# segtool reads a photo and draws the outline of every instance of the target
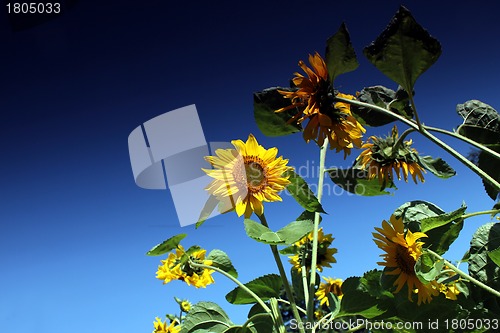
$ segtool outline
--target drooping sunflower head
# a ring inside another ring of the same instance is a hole
[[[357,157],[357,164],[367,171],[369,180],[377,177],[383,189],[394,181],[393,169],[399,181],[402,173],[405,181],[408,182],[408,173],[412,176],[413,180],[417,185],[417,179],[424,183],[423,173],[426,172],[419,161],[418,156],[418,152],[413,148],[411,148],[412,140],[402,142],[398,140],[399,136],[396,126],[394,126],[391,136],[383,138],[371,136],[366,143],[361,147],[366,149]]]
[[[298,272],[301,272],[303,265],[307,270],[311,269],[313,249],[313,234],[312,232],[294,244],[297,253],[289,258],[289,261]],[[321,272],[324,267],[331,267],[330,263],[337,263],[333,255],[337,253],[337,249],[329,247],[334,239],[331,234],[324,235],[322,227],[318,231],[318,240],[317,263],[317,269]]]
[[[341,288],[343,280],[339,279],[335,279],[328,277],[323,277],[325,282],[320,283],[319,287],[315,294],[320,302],[320,305],[327,304],[325,305],[329,306],[329,302],[328,297],[329,293],[333,293],[335,295],[340,299],[342,298],[343,294]]]
[[[172,321],[167,327],[167,321],[163,322],[160,318],[156,317],[156,321],[152,324],[154,324],[154,329],[153,333],[179,333],[181,329],[181,327],[178,323],[177,321]]]
[[[239,216],[244,215],[246,219],[254,212],[259,216],[263,214],[263,202],[281,201],[279,194],[290,182],[284,173],[292,168],[287,166],[288,160],[281,157],[276,157],[278,152],[277,148],[264,149],[257,141],[251,133],[246,142],[239,140],[232,140],[235,149],[219,149],[215,151],[216,156],[209,156],[205,158],[215,169],[203,169],[208,175],[215,179],[205,188],[209,193],[217,197],[223,205],[222,212],[230,211],[234,209]]]
[[[280,112],[296,108],[300,111],[287,122],[292,123],[301,123],[307,119],[310,120],[304,129],[303,136],[306,142],[313,140],[317,142],[321,147],[324,143],[325,139],[329,139],[330,149],[336,149],[336,152],[344,151],[344,158],[348,155],[353,147],[360,147],[362,143],[361,138],[366,131],[363,127],[352,115],[350,108],[350,104],[342,102],[336,102],[334,97],[340,97],[348,99],[354,99],[354,96],[337,93],[334,91],[330,81],[327,68],[325,62],[316,51],[315,55],[309,55],[309,61],[312,68],[306,66],[303,60],[299,61],[299,65],[307,75],[306,77],[299,73],[295,73],[295,78],[292,80],[297,89],[293,91],[286,91],[278,90],[283,96],[291,101],[290,105],[275,111]]]
[[[155,277],[161,280],[165,284],[173,280],[180,280],[185,282],[189,285],[193,285],[197,288],[204,287],[215,282],[212,276],[213,270],[192,266],[190,262],[211,266],[213,261],[205,259],[206,250],[195,247],[191,248],[187,251],[180,245],[178,245],[175,254],[171,252],[166,260],[162,260]]]
[[[430,302],[433,296],[436,296],[439,292],[434,289],[431,283],[424,284],[418,278],[414,268],[417,261],[422,254],[422,246],[424,243],[417,240],[427,237],[426,233],[418,232],[413,233],[409,230],[405,231],[404,225],[402,219],[398,219],[393,215],[390,219],[390,223],[384,220],[382,223],[382,228],[375,228],[378,233],[372,233],[377,246],[385,252],[381,257],[385,260],[382,262],[378,262],[378,264],[386,267],[385,274],[398,276],[394,283],[396,287],[395,293],[398,293],[406,284],[408,291],[408,299],[412,302],[412,294],[417,292],[418,298],[418,304]]]

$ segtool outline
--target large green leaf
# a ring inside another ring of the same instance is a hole
[[[470,100],[462,104],[458,104],[456,108],[457,113],[464,119],[463,123],[458,129],[458,133],[482,144],[496,144],[500,143],[500,114],[491,106],[478,100]]]
[[[257,315],[266,313],[260,304],[256,303],[251,308],[248,314],[249,319],[253,317],[252,324],[253,322],[253,328],[255,328],[258,333],[271,333],[270,330],[272,327],[272,332],[276,332],[273,321],[272,317],[270,315],[262,316],[255,316]]]
[[[275,111],[281,108],[291,105],[290,99],[284,98],[277,90],[288,91],[292,91],[292,88],[286,88],[276,87],[263,90],[263,91],[254,93],[254,117],[259,128],[265,136],[282,136],[298,132],[302,130],[301,124],[289,123],[287,122],[299,111],[294,108],[290,110],[277,113]]]
[[[436,216],[425,218],[421,221],[421,231],[425,233],[433,229],[441,227],[453,222],[461,220],[462,216],[465,212],[467,208],[464,203],[460,208],[452,212],[440,214]]]
[[[185,238],[188,234],[181,234],[174,236],[155,246],[145,254],[152,256],[157,256],[162,255],[176,248],[179,244],[181,240]]]
[[[193,306],[184,319],[180,333],[204,333],[208,332],[217,333],[222,333],[234,325],[222,308],[220,308],[217,304],[210,302],[199,302]]]
[[[481,169],[498,182],[500,182],[500,160],[485,152],[481,151],[478,156],[477,165]],[[492,200],[496,200],[500,191],[500,189],[485,179],[483,177],[483,185],[488,195]],[[495,145],[491,145],[488,147],[497,152],[500,152],[500,144]]]
[[[442,178],[449,178],[455,175],[456,171],[448,165],[445,161],[440,158],[435,158],[435,159],[430,156],[421,156],[417,155],[420,163],[424,168],[432,173],[436,176]]]
[[[403,90],[401,88],[396,91],[379,85],[379,86],[364,87],[356,98],[362,102],[378,106],[391,111],[396,114],[404,116],[406,118],[413,118],[413,111],[409,104],[408,94]],[[396,118],[390,116],[369,108],[355,105],[351,105],[351,110],[354,116],[364,125],[375,127],[388,124],[397,120]]]
[[[286,189],[302,207],[308,211],[312,212],[316,212],[325,213],[321,205],[316,197],[302,177],[300,177],[294,170],[289,170],[284,173],[284,175],[289,177],[290,184],[286,188]]]
[[[349,33],[344,22],[342,23],[338,31],[327,40],[325,60],[330,77],[330,81],[333,82],[338,75],[355,70],[359,66],[354,49],[351,42]]]
[[[226,253],[220,250],[216,249],[213,249],[208,255],[206,259],[208,260],[212,260],[212,266],[214,266],[226,272],[235,278],[237,278],[238,274],[231,261]]]
[[[248,288],[264,301],[266,301],[273,297],[278,298],[280,294],[280,289],[282,288],[283,284],[280,276],[275,274],[269,274],[263,276],[244,284]],[[243,289],[241,287],[237,287],[230,292],[226,295],[226,299],[229,303],[234,304],[252,304],[257,302],[252,296]]]
[[[276,232],[274,232],[268,228],[259,223],[249,219],[245,219],[244,222],[246,232],[249,237],[262,243],[274,245],[290,245],[296,242],[312,231],[314,224],[307,220],[303,221],[293,221],[281,229]]]
[[[488,255],[491,260],[498,266],[500,266],[500,247],[498,248],[497,248],[488,252]]]
[[[421,227],[420,222],[425,219],[429,217],[433,217],[446,213],[440,208],[432,203],[420,200],[414,200],[416,201],[407,202],[402,205],[395,210],[393,214],[398,218],[402,217],[404,223],[406,227],[413,232],[421,231]]]
[[[423,27],[418,24],[406,7],[401,6],[389,24],[376,40],[364,49],[364,53],[370,62],[377,67],[380,71],[403,87],[405,91],[412,92],[415,83],[418,77],[437,61],[441,53],[441,46],[438,40],[431,36]]]
[[[392,193],[382,189],[378,179],[367,179],[367,172],[361,169],[355,167],[347,169],[332,168],[328,170],[330,178],[335,184],[348,192],[363,196],[368,196],[387,195]],[[386,188],[392,188],[397,189],[392,180]]]

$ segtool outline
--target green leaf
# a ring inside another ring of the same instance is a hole
[[[431,156],[423,156],[416,155],[420,163],[424,168],[432,173],[436,176],[442,178],[448,178],[454,176],[456,173],[456,171],[448,165],[445,161],[440,158],[433,159]]]
[[[272,326],[273,330],[272,332],[275,332],[274,323],[272,317],[268,315],[269,316],[259,316],[252,320],[253,325],[253,329],[254,327],[258,333],[270,333],[269,330]],[[266,312],[265,311],[260,304],[256,303],[251,308],[249,312],[247,318],[251,318],[256,315],[261,314],[265,314]]]
[[[341,307],[341,303],[337,295],[334,294],[330,292],[327,296],[328,298],[328,303],[329,303],[328,307],[331,313],[332,313],[332,317],[335,317],[340,311]]]
[[[222,333],[234,325],[222,308],[220,308],[217,304],[210,302],[199,302],[193,306],[184,319],[180,333],[203,333],[207,332],[218,333]]]
[[[367,172],[361,169],[357,168],[342,169],[336,168],[332,168],[328,170],[330,178],[335,184],[348,192],[363,196],[368,196],[387,195],[392,193],[382,189],[378,179],[367,179]],[[386,188],[392,188],[397,189],[392,180]]]
[[[469,264],[469,271],[472,277],[477,279],[495,289],[500,291],[500,268],[490,257],[489,253],[493,252],[495,256],[500,246],[500,224],[496,223],[488,223],[478,228],[471,241]]]
[[[364,49],[364,53],[368,60],[385,75],[399,84],[408,92],[412,92],[415,83],[418,77],[437,61],[441,53],[441,46],[438,40],[433,37],[421,26],[416,21],[411,14],[405,7],[401,6],[389,24],[376,40]]]
[[[435,260],[435,257],[424,251],[417,261],[415,265],[415,272],[420,281],[427,283],[435,280],[441,273],[444,266],[444,260]]]
[[[213,249],[208,255],[206,259],[208,260],[212,260],[212,266],[219,268],[235,278],[237,278],[238,274],[231,261],[226,253],[220,250],[216,249]]]
[[[489,252],[488,253],[489,258],[498,266],[500,266],[500,247],[497,248]]]
[[[296,242],[312,231],[314,225],[309,221],[293,221],[281,229],[276,232],[274,232],[268,228],[259,223],[249,219],[245,219],[244,222],[246,232],[249,237],[262,243],[274,245],[289,245]]]
[[[467,208],[463,203],[460,208],[452,212],[440,214],[436,216],[425,218],[421,220],[421,231],[425,233],[431,230],[448,224],[454,222],[461,220],[462,215],[464,214]]]
[[[315,212],[311,212],[306,210],[300,214],[295,220],[298,221],[303,221],[307,220],[313,222],[315,218]],[[322,219],[321,215],[320,214],[319,219],[320,223]]]
[[[284,175],[289,177],[290,184],[286,188],[286,189],[302,207],[308,211],[313,212],[325,213],[321,205],[316,197],[302,177],[300,177],[294,170],[289,170],[284,173]]]
[[[500,160],[481,150],[478,157],[478,167],[498,182],[500,182]],[[483,177],[483,185],[488,195],[492,200],[496,200],[500,192],[500,189],[485,179]],[[500,152],[500,145],[492,145],[488,147],[496,152]]]
[[[275,274],[268,274],[251,281],[245,284],[244,285],[253,292],[264,301],[266,301],[273,297],[278,298],[280,294],[280,289],[282,288],[283,284],[280,276]],[[237,287],[226,295],[226,299],[229,303],[234,304],[250,304],[257,303],[255,299],[243,289],[241,287]]]
[[[155,246],[145,254],[152,256],[157,256],[162,255],[176,248],[179,244],[181,240],[185,238],[188,234],[181,234],[174,236]]]
[[[363,88],[357,97],[359,101],[377,106],[392,111],[393,113],[401,115],[410,120],[413,116],[413,111],[409,103],[408,94],[401,88],[396,92],[393,90],[380,85]],[[358,121],[364,125],[375,127],[388,124],[397,120],[397,119],[369,108],[355,105],[351,105],[351,111]]]
[[[290,99],[284,98],[277,90],[288,91],[293,91],[292,88],[273,87],[259,92],[254,93],[254,117],[257,124],[262,133],[267,136],[282,136],[298,132],[302,130],[301,124],[289,123],[287,122],[299,111],[295,108],[277,113],[275,111],[281,108],[291,105]]]
[[[496,144],[500,143],[500,114],[491,106],[478,100],[470,100],[462,104],[458,104],[456,110],[459,115],[464,118],[464,122],[458,129],[458,133],[471,139],[479,143],[486,144]]]
[[[359,66],[354,49],[351,42],[349,33],[344,22],[342,23],[338,31],[327,40],[325,60],[330,77],[330,81],[333,83],[334,79],[339,75],[345,73],[355,70]]]
[[[416,201],[407,202],[396,209],[393,214],[398,218],[402,217],[404,223],[406,227],[413,232],[421,231],[421,221],[429,217],[434,217],[445,213],[442,209],[432,203],[424,201],[418,200],[414,200]]]
[[[244,327],[240,325],[236,326],[233,326],[224,331],[223,333],[258,333],[258,332],[255,328],[251,327],[242,328]]]

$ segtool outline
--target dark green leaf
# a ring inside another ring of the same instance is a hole
[[[280,291],[282,287],[283,283],[280,276],[275,274],[268,274],[251,281],[244,285],[248,288],[258,296],[264,301],[266,301],[273,297],[279,297]],[[226,299],[229,303],[234,304],[252,304],[257,302],[253,297],[240,287],[237,287],[226,295]]]
[[[500,247],[488,252],[488,254],[489,258],[498,266],[500,266]]]
[[[306,210],[300,214],[296,219],[296,221],[301,221],[308,220],[312,222],[315,218],[315,212],[311,212]],[[320,223],[321,222],[322,218],[320,214],[319,219]]]
[[[258,332],[255,328],[246,326],[248,327],[243,328],[243,326],[239,325],[235,326],[233,326],[222,332],[225,333],[258,333]]]
[[[408,92],[412,92],[416,80],[423,73],[433,64],[437,61],[441,53],[441,46],[438,40],[433,37],[421,26],[416,21],[411,14],[405,7],[401,6],[387,27],[374,42],[364,49],[364,53],[368,60],[383,73],[403,87]]]
[[[456,173],[456,171],[448,165],[445,161],[440,158],[433,159],[431,156],[417,156],[420,163],[424,168],[432,173],[438,177],[443,178],[448,178],[454,176]]]
[[[349,33],[344,22],[342,23],[338,31],[327,40],[325,60],[330,77],[330,81],[333,82],[338,75],[355,70],[359,66],[354,49],[351,42]]]
[[[290,110],[277,113],[275,111],[281,108],[291,105],[290,99],[286,99],[278,91],[278,89],[284,91],[291,91],[294,89],[277,87],[266,89],[260,92],[254,93],[254,115],[257,125],[264,135],[269,136],[282,136],[298,132],[302,130],[301,124],[289,123],[287,122],[299,111],[294,108]]]
[[[316,212],[325,213],[321,205],[316,197],[302,177],[299,176],[295,171],[289,170],[284,173],[284,176],[289,176],[288,181],[289,179],[290,183],[286,188],[286,189],[302,207],[308,211],[312,212]]]
[[[498,182],[500,182],[500,160],[485,152],[481,151],[478,157],[478,161],[477,166]],[[500,191],[500,189],[485,179],[483,177],[483,185],[488,195],[492,200],[496,200]],[[496,152],[500,152],[500,145],[492,145],[488,147]]]
[[[293,221],[281,229],[276,232],[274,232],[268,228],[259,223],[249,219],[245,219],[244,223],[246,232],[249,237],[260,242],[273,245],[289,245],[296,242],[312,231],[313,227],[313,223],[310,221]]]
[[[426,252],[424,252],[417,261],[415,265],[415,272],[420,281],[427,283],[435,280],[441,273],[444,266],[444,260],[436,260],[434,256],[431,255]]]
[[[181,240],[185,238],[188,234],[180,234],[175,236],[174,236],[157,245],[147,252],[146,254],[150,256],[155,256],[162,255],[176,248],[179,244]]]
[[[442,209],[432,203],[424,201],[418,200],[408,202],[402,205],[395,210],[393,214],[398,218],[402,217],[404,223],[406,227],[413,232],[417,232],[421,230],[420,222],[425,219],[429,217],[434,217],[445,213]]]
[[[409,119],[413,117],[413,111],[409,104],[408,94],[404,90],[400,89],[396,92],[394,90],[381,86],[364,87],[357,97],[359,101],[377,106],[392,111],[393,113],[401,115]],[[354,116],[364,125],[375,127],[388,124],[397,120],[396,118],[390,116],[369,108],[355,105],[351,105],[351,110]]]
[[[458,104],[456,108],[458,114],[464,118],[464,122],[458,129],[458,133],[482,144],[500,144],[500,114],[491,106],[478,100],[470,100],[462,104]]]
[[[208,255],[206,259],[208,260],[212,260],[212,266],[218,267],[219,268],[226,272],[235,278],[237,278],[238,274],[231,261],[226,253],[220,250],[216,249],[213,249]]]
[[[256,330],[259,333],[270,333],[270,328],[273,327],[272,333],[273,332],[275,332],[273,320],[271,316],[267,315],[268,316],[259,316],[252,320],[253,324],[253,326]],[[256,303],[258,304],[253,305],[250,310],[248,314],[248,318],[251,318],[256,315],[260,314],[264,314],[266,313],[265,311],[260,304]]]
[[[234,325],[224,311],[217,304],[210,302],[199,302],[193,306],[185,318],[181,326],[182,326],[180,333],[203,333],[207,332],[218,333],[223,333],[229,328]]]
[[[369,196],[386,195],[391,193],[382,189],[378,179],[367,179],[367,172],[361,169],[355,168],[344,169],[332,168],[328,170],[329,172],[330,178],[335,184],[348,192],[363,196]],[[392,188],[397,189],[392,181],[386,188]]]
[[[446,224],[460,220],[462,216],[466,211],[467,207],[463,204],[460,208],[452,212],[440,214],[436,216],[425,218],[421,220],[421,231],[425,233],[433,229],[446,225]]]

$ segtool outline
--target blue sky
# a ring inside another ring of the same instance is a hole
[[[141,190],[134,182],[127,149],[127,137],[136,126],[164,112],[195,103],[208,142],[244,139],[252,132],[265,147],[275,146],[296,167],[318,161],[318,151],[314,144],[306,144],[299,135],[277,138],[263,137],[253,120],[251,93],[271,86],[286,85],[297,68],[297,61],[316,51],[323,53],[325,41],[345,20],[361,63],[357,71],[337,78],[337,88],[351,95],[365,86],[380,84],[397,88],[362,57],[362,49],[382,31],[400,5],[397,1],[338,3],[324,1],[298,2],[202,2],[198,3],[158,1],[110,1],[103,3],[80,1],[57,18],[26,30],[14,31],[3,13],[0,22],[1,57],[0,142],[1,159],[0,216],[0,332],[151,332],[154,317],[178,311],[172,297],[188,298],[193,302],[208,300],[217,301],[237,323],[243,321],[249,308],[229,305],[223,296],[235,286],[216,275],[216,284],[204,290],[194,290],[177,281],[164,286],[154,276],[160,258],[144,256],[154,244],[179,233],[189,233],[183,242],[186,246],[197,244],[209,249],[218,248],[228,252],[243,282],[276,270],[268,248],[245,237],[242,220],[230,213],[210,220],[200,229],[179,226],[169,191]],[[500,71],[497,61],[500,52],[498,6],[490,1],[475,1],[473,6],[459,3],[452,8],[432,1],[408,1],[404,3],[420,23],[442,42],[443,54],[435,65],[417,81],[415,102],[424,123],[452,130],[462,122],[454,107],[470,99],[479,99],[499,109],[498,82]],[[394,196],[367,198],[344,194],[325,197],[324,206],[328,214],[321,225],[334,236],[338,263],[324,274],[342,279],[375,268],[380,252],[372,241],[371,231],[406,201],[421,199],[431,201],[447,211],[457,209],[465,200],[469,212],[490,209],[494,202],[485,194],[477,176],[417,135],[413,135],[414,147],[421,153],[444,157],[457,171],[457,177],[444,181],[427,174],[425,184],[400,183]],[[276,229],[293,220],[302,210],[287,196],[282,204],[266,204],[265,211],[272,228]],[[447,256],[451,261],[462,258],[474,230],[490,217],[468,219],[459,239]],[[328,155],[328,166],[349,166],[356,154],[344,161],[341,155]],[[368,135],[388,133],[391,126],[368,130]],[[465,144],[445,139],[466,154],[470,150]]]

